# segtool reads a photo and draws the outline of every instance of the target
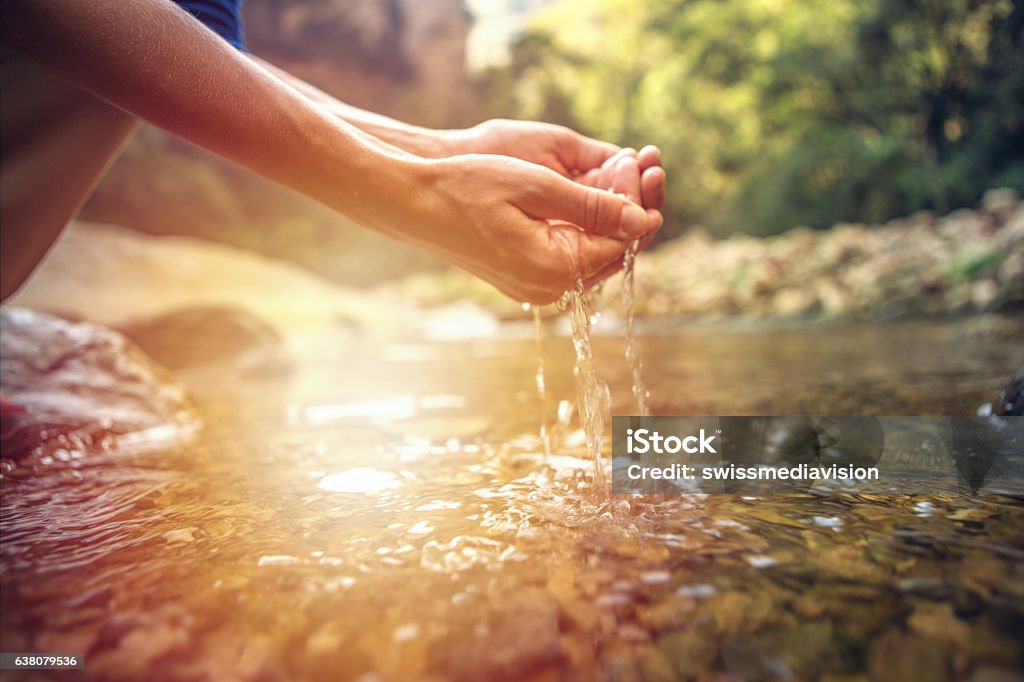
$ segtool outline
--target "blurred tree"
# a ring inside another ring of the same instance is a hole
[[[990,186],[1007,185],[1024,191],[1024,6],[1007,0],[835,0],[825,5],[794,0],[667,0],[641,5],[625,0],[560,0],[514,48],[510,64],[487,75],[496,109],[571,125],[624,144],[657,143],[663,148],[669,172],[669,234],[696,221],[721,232],[773,233],[800,224],[823,228],[840,221],[880,222],[921,209],[947,210],[974,203]]]

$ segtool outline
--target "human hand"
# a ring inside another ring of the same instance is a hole
[[[624,197],[635,203],[641,204],[650,212],[660,208],[664,199],[664,188],[665,174],[660,165],[660,152],[655,146],[646,146],[638,154],[635,149],[627,148],[622,149],[603,163],[601,167],[577,178],[578,182],[600,189],[604,189]],[[594,278],[597,282],[612,275],[624,266],[624,261],[620,261],[607,264]],[[653,230],[639,239],[638,250],[646,249],[657,230]]]
[[[647,145],[638,152],[631,148],[624,148],[604,161],[600,167],[591,170],[575,179],[580,182],[589,186],[625,194],[632,200],[648,209],[660,210],[664,201],[665,172],[661,165],[661,152],[656,146]],[[634,164],[636,168],[636,179],[632,178]]]
[[[491,154],[509,156],[547,167],[565,177],[572,178],[601,168],[602,164],[620,150],[618,146],[583,136],[568,127],[540,122],[493,119],[464,130],[450,131],[448,143],[452,154]]]
[[[618,161],[625,157],[631,157],[637,161],[639,172],[639,190],[630,198],[645,207],[660,210],[664,201],[665,172],[661,165],[660,149],[650,144],[638,152],[631,148],[621,149],[615,145],[584,136],[566,127],[539,122],[494,119],[465,130],[452,131],[448,147],[454,154],[471,153],[494,154],[514,157],[544,166],[564,176],[598,189],[613,189]],[[613,191],[625,193],[620,186]]]
[[[406,232],[404,237],[489,282],[512,298],[542,305],[555,300],[580,277],[588,288],[619,268],[626,248],[633,239],[647,240],[661,224],[660,212],[646,211],[623,196],[570,181],[552,170],[505,156],[487,155],[459,155],[428,163],[425,192],[416,193],[428,199],[411,209],[416,212],[396,222],[418,225],[415,233]],[[623,186],[634,180],[627,173],[618,185]]]

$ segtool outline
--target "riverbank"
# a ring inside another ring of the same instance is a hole
[[[735,237],[717,241],[699,227],[642,255],[636,264],[636,314],[648,317],[670,316],[705,321],[745,319],[760,321],[880,320],[922,316],[946,316],[1013,309],[1024,303],[1024,205],[1014,190],[1002,189],[988,192],[976,210],[960,210],[941,217],[924,211],[883,225],[841,224],[823,232],[799,227],[772,238]],[[453,270],[413,276],[383,289],[428,307],[468,299],[507,319],[524,315],[520,305],[463,272]],[[613,277],[604,289],[602,308],[621,312],[620,277]]]

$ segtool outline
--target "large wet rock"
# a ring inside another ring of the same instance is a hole
[[[198,306],[176,310],[124,326],[119,329],[152,358],[174,371],[229,367],[248,376],[276,376],[289,372],[293,365],[285,347],[285,341],[276,328],[245,309],[228,306]]]
[[[256,317],[283,337],[292,355],[301,356],[328,340],[331,345],[351,336],[391,334],[418,318],[416,309],[394,298],[366,294],[356,289],[337,286],[293,264],[224,245],[187,237],[155,237],[117,226],[74,222],[67,227],[28,281],[7,303],[69,318],[82,319],[120,329],[170,315],[171,322],[191,324],[180,311],[226,307]]]
[[[0,310],[0,389],[4,397],[0,443],[5,458],[17,459],[52,450],[72,451],[111,447],[129,442],[135,447],[166,444],[187,437],[199,427],[199,418],[184,390],[120,333],[89,323],[73,323],[57,317],[21,308],[4,308]]]
[[[1013,377],[1000,393],[992,407],[993,413],[1002,416],[1020,416],[1024,415],[1024,369]]]

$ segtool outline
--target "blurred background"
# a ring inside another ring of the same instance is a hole
[[[947,252],[932,270],[900,274],[925,283],[903,298],[988,278],[981,290],[972,284],[936,310],[985,309],[1015,303],[1024,287],[1024,257],[1012,258],[1023,237],[992,241],[992,234],[1019,214],[1017,198],[1024,184],[1024,3],[1007,0],[836,0],[827,4],[786,0],[468,0],[245,0],[245,19],[250,50],[352,104],[432,127],[463,127],[497,116],[552,121],[624,145],[658,144],[670,179],[662,241],[699,236],[686,250],[710,249],[728,236],[750,252],[718,263],[728,290],[759,286],[744,264],[765,260],[764,242],[735,241],[737,235],[768,237],[799,227],[821,232],[841,223],[847,228],[838,260],[817,260],[832,270],[877,227],[904,216]],[[148,127],[139,133],[84,210],[84,220],[113,223],[155,234],[185,234],[223,242],[294,261],[339,284],[376,285],[442,267],[428,256],[356,227],[325,208]],[[958,209],[979,207],[986,192],[999,187],[1015,191],[990,194],[985,215],[944,227],[940,219]],[[783,301],[781,312],[827,310],[832,296],[818,292],[811,301]],[[709,304],[724,311],[756,309],[756,291]],[[426,298],[452,297],[476,285],[457,279]],[[797,254],[818,244],[804,232],[783,251]],[[886,238],[864,260],[894,245]],[[429,288],[421,278],[404,290]],[[669,301],[664,312],[688,312]],[[837,291],[857,284],[839,282]]]

